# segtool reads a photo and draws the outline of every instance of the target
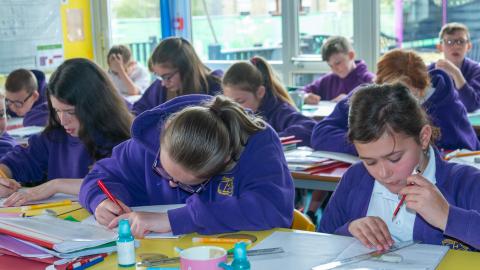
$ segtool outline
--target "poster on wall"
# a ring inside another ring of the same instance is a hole
[[[38,69],[45,71],[53,71],[63,60],[64,51],[63,48],[63,36],[60,9],[61,0],[0,0],[0,73],[6,74],[17,68]]]

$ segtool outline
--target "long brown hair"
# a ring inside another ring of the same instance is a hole
[[[223,86],[234,86],[239,88],[244,91],[252,93],[256,96],[257,90],[262,84],[266,89],[267,91],[271,91],[274,96],[285,102],[286,102],[295,107],[295,104],[285,88],[280,81],[267,61],[261,57],[256,56],[247,62],[238,62],[232,65],[223,76],[222,82]]]
[[[196,106],[188,107],[170,116],[166,121],[167,125],[163,129],[160,140],[161,148],[167,152],[170,158],[187,170],[196,174],[197,177],[204,178],[210,177],[223,171],[228,171],[234,167],[247,143],[248,138],[255,132],[265,129],[266,125],[264,121],[253,115],[247,114],[241,106],[224,96],[216,96],[212,101],[200,106]]]

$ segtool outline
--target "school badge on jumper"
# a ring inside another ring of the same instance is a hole
[[[223,176],[218,186],[217,193],[221,195],[229,196],[233,196],[234,186],[233,180],[234,182],[234,177],[231,177]]]

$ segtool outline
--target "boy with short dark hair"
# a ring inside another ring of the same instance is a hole
[[[480,108],[480,65],[476,62],[465,56],[472,47],[469,31],[466,25],[454,22],[444,25],[439,33],[439,43],[436,48],[443,53],[444,59],[440,59],[436,63],[432,63],[429,67],[430,70],[435,68],[444,70],[452,79],[458,92],[460,99],[469,113]]]
[[[23,117],[23,126],[44,126],[47,124],[48,112],[45,94],[46,82],[43,72],[36,70],[18,69],[11,72],[7,77],[5,84],[5,101],[7,108],[7,114],[13,117]]]
[[[304,88],[307,93],[305,99],[305,103],[310,104],[316,104],[321,100],[331,100],[336,102],[342,99],[355,88],[360,85],[366,83],[371,83],[375,74],[368,71],[366,64],[363,60],[355,60],[355,52],[349,41],[345,37],[339,36],[332,36],[326,40],[322,47],[322,59],[328,63],[332,71]]]

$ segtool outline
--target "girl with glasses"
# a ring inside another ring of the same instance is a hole
[[[47,182],[39,186],[12,194],[4,203],[5,206],[18,206],[30,201],[47,198],[56,193],[78,194],[82,180],[95,162],[109,156],[114,146],[130,137],[130,127],[132,118],[123,99],[114,87],[108,76],[102,69],[92,62],[86,59],[73,59],[64,61],[52,75],[49,82],[47,93],[49,113],[48,124],[42,133],[29,138],[27,147],[17,146],[0,160],[0,170],[8,177],[1,180],[0,191],[3,196],[13,193],[19,187],[17,183],[36,183]]]
[[[220,78],[224,72],[218,70],[212,71],[204,64],[201,61],[190,42],[180,37],[172,37],[163,40],[154,50],[149,60],[148,65],[150,71],[154,73],[157,79],[148,87],[140,100],[133,104],[133,112],[137,115],[141,113],[165,102],[175,97],[187,94],[197,93],[213,95],[221,92]]]
[[[137,117],[132,125],[132,139],[116,147],[112,157],[98,162],[84,180],[80,192],[80,203],[94,215],[99,223],[111,227],[116,226],[119,219],[129,218],[133,234],[137,237],[143,237],[146,232],[167,232],[171,231],[175,234],[183,234],[195,232],[209,234],[245,230],[264,230],[276,227],[289,227],[292,221],[294,188],[278,136],[263,120],[245,112],[241,106],[222,96],[212,97],[205,95],[185,95],[171,100]],[[173,204],[186,203],[184,207],[162,213],[132,212],[129,207],[145,205]],[[122,209],[108,199],[97,186],[97,179],[101,179],[122,205]]]
[[[424,110],[406,86],[399,84],[368,85],[357,91],[350,100],[350,106],[348,138],[354,145],[362,162],[353,165],[343,176],[322,216],[320,227],[321,232],[352,236],[360,240],[365,246],[382,250],[390,248],[394,242],[415,240],[426,244],[447,245],[456,249],[471,250],[480,249],[480,238],[478,232],[480,225],[480,171],[471,166],[446,162],[432,142],[439,136],[438,129],[432,126]],[[400,201],[405,195],[405,205]]]

